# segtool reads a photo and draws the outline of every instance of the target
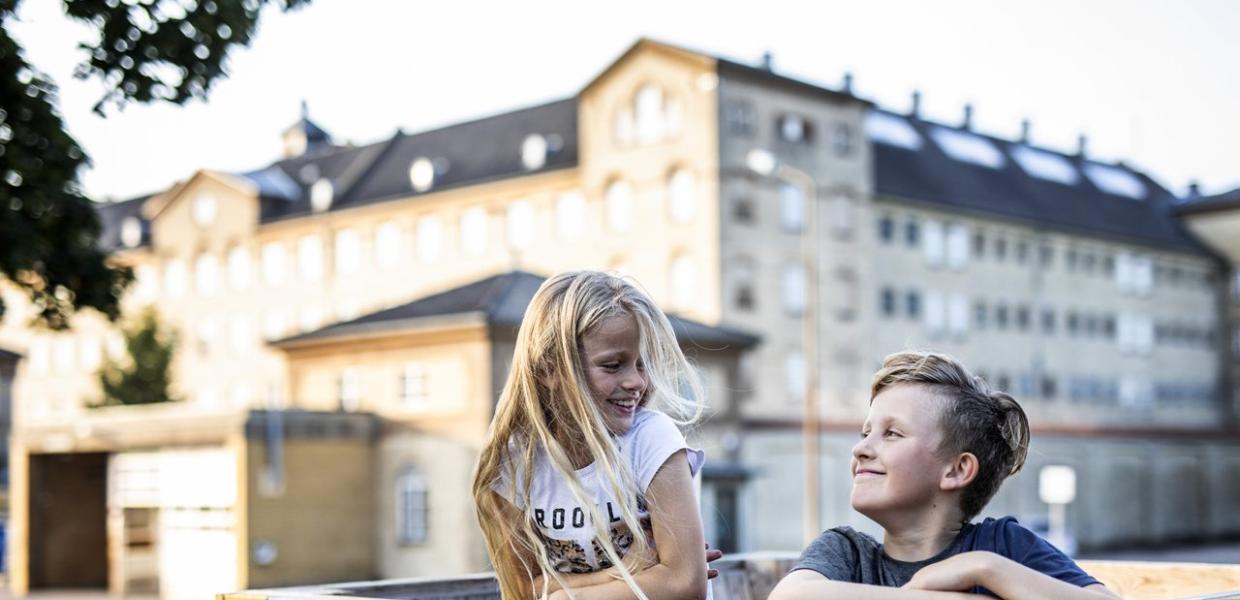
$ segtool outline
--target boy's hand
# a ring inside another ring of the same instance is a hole
[[[984,580],[988,571],[993,568],[994,558],[998,557],[992,553],[981,551],[973,551],[955,555],[944,560],[927,566],[918,571],[902,588],[935,591],[967,591],[976,586],[985,585]]]

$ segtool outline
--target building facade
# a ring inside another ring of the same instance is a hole
[[[38,584],[34,576],[37,478],[65,460],[76,465],[58,486],[115,473],[123,453],[215,448],[220,477],[245,483],[224,504],[231,515],[215,525],[233,549],[229,583],[244,587],[316,581],[327,574],[289,548],[305,514],[271,477],[285,458],[269,416],[286,411],[374,415],[378,429],[346,436],[357,456],[334,473],[369,463],[368,479],[345,478],[320,511],[367,511],[368,550],[355,549],[357,579],[484,570],[485,555],[468,506],[468,477],[512,349],[487,309],[417,313],[438,297],[466,306],[482,283],[579,268],[609,269],[633,276],[661,306],[717,343],[691,346],[708,381],[715,417],[695,435],[714,465],[702,487],[708,535],[728,550],[800,549],[806,388],[814,379],[821,431],[819,522],[874,528],[848,509],[848,451],[867,409],[869,377],[888,353],[910,348],[948,351],[1024,402],[1033,423],[1035,443],[1029,467],[1003,490],[989,511],[1029,516],[1045,512],[1035,493],[1039,466],[1072,464],[1082,488],[1068,513],[1080,544],[1097,545],[1230,535],[1240,532],[1240,468],[1232,396],[1236,348],[1223,332],[1236,311],[1224,260],[1177,221],[1173,195],[1137,170],[995,137],[880,109],[847,89],[831,90],[752,66],[642,39],[571,98],[361,146],[338,146],[306,117],[286,132],[286,158],[248,173],[201,171],[162,192],[100,207],[105,243],[138,277],[124,302],[127,314],[151,304],[180,333],[174,378],[184,402],[156,409],[186,432],[219,421],[212,438],[149,434],[141,406],[90,410],[102,361],[124,357],[117,329],[90,313],[77,316],[69,333],[27,329],[30,308],[11,286],[2,286],[9,313],[0,325],[0,344],[23,352],[14,383],[12,585],[18,593]],[[334,421],[325,416],[303,419],[298,436],[327,443]],[[115,544],[134,525],[113,518],[100,541]],[[105,484],[101,514],[129,513]],[[758,169],[754,156],[772,161],[775,169]],[[177,586],[162,570],[161,590]]]

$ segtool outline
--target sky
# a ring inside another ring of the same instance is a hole
[[[1181,195],[1194,180],[1207,195],[1240,187],[1240,4],[1227,0],[1156,1],[1054,0],[1031,2],[880,0],[862,2],[761,0],[584,2],[577,0],[406,2],[391,0],[315,0],[309,7],[287,14],[269,6],[253,45],[232,52],[228,79],[218,81],[206,103],[195,101],[184,106],[135,104],[100,117],[90,111],[105,89],[100,82],[73,79],[73,67],[86,57],[76,44],[97,34],[65,18],[61,1],[25,0],[10,30],[25,46],[27,59],[60,84],[60,109],[69,129],[94,161],[81,178],[88,195],[98,199],[123,199],[164,189],[202,169],[241,173],[280,159],[280,133],[297,120],[303,99],[312,118],[339,142],[368,143],[389,137],[397,128],[414,132],[574,95],[642,36],[742,62],[757,63],[770,50],[776,72],[837,89],[846,71],[854,75],[854,92],[888,109],[908,111],[912,91],[921,90],[923,116],[950,124],[960,122],[964,103],[973,103],[975,129],[1005,138],[1018,138],[1022,118],[1031,119],[1034,145],[1075,152],[1078,134],[1088,135],[1088,154],[1103,161],[1125,161]]]

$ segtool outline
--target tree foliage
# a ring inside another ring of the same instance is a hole
[[[92,202],[84,196],[78,179],[81,168],[89,164],[88,156],[65,128],[57,109],[57,88],[50,79],[27,62],[22,47],[9,32],[20,0],[0,0],[0,274],[28,294],[35,309],[35,322],[57,330],[67,328],[74,312],[91,307],[113,321],[120,316],[119,300],[134,277],[128,268],[110,263],[98,244],[100,224]],[[105,117],[109,107],[122,108],[129,102],[147,103],[165,101],[181,105],[192,98],[205,100],[212,84],[227,75],[227,56],[237,46],[247,47],[256,32],[263,7],[273,3],[285,11],[307,4],[310,0],[147,0],[138,3],[115,0],[64,0],[66,14],[97,29],[98,39],[79,46],[87,55],[75,74],[81,78],[99,78],[108,89],[93,109]],[[6,307],[0,299],[0,317]]]
[[[102,368],[99,377],[104,400],[94,407],[125,405],[150,404],[178,400],[171,393],[171,368],[174,357],[176,341],[175,333],[162,331],[157,314],[154,309],[147,309],[123,332],[127,356],[119,361],[108,359]]]

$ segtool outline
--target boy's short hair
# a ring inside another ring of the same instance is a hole
[[[895,385],[907,384],[924,386],[944,400],[940,415],[940,425],[944,434],[939,451],[954,454],[970,452],[978,459],[978,475],[963,492],[961,506],[966,523],[978,514],[995,494],[1005,478],[1019,471],[1026,460],[1030,436],[1028,421],[1024,411],[1011,395],[991,388],[981,377],[974,376],[959,362],[947,355],[922,352],[902,352],[887,356],[872,381],[871,401],[884,390]]]

